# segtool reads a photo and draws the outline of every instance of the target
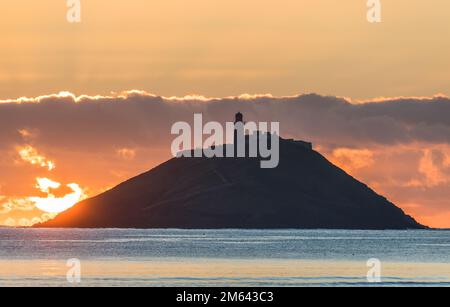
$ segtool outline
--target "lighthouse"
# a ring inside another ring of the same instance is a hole
[[[243,125],[244,123],[243,118],[243,114],[240,112],[239,112],[235,114],[235,119],[234,126],[235,124],[234,135],[233,143],[234,151],[234,157],[237,157],[238,155],[238,149],[239,137],[242,137],[242,135],[240,136],[237,134],[239,133],[238,129],[236,125],[241,124]],[[240,129],[240,133],[243,133],[243,129]],[[244,149],[245,147],[245,138],[244,140]]]
[[[239,112],[235,114],[235,123],[234,121],[235,127],[234,132],[234,136],[233,143],[236,151],[237,141],[238,143],[238,130],[236,126],[236,125],[240,123],[244,124],[243,118],[243,114],[240,112]],[[236,152],[235,150],[235,154]]]
[[[243,114],[241,112],[237,112],[239,113],[236,113],[235,118],[235,124],[239,123],[239,122],[243,123]]]

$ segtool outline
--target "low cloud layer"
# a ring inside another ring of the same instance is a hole
[[[1,185],[8,190],[20,193],[12,184],[26,179],[27,170],[17,155],[16,149],[21,146],[39,149],[34,156],[51,156],[58,167],[62,181],[75,181],[96,191],[107,188],[129,177],[152,167],[170,157],[170,144],[173,138],[170,134],[172,123],[179,121],[193,122],[193,113],[203,113],[205,121],[229,122],[237,111],[243,112],[247,121],[279,121],[282,136],[312,141],[319,150],[331,160],[401,205],[410,213],[419,215],[419,220],[441,226],[450,215],[450,189],[450,100],[446,97],[380,99],[362,102],[354,102],[343,98],[314,95],[302,95],[294,97],[273,97],[269,95],[232,97],[219,99],[194,96],[182,98],[165,98],[138,91],[133,91],[107,97],[74,96],[68,93],[35,98],[0,101],[0,152],[4,154],[0,159]],[[0,223],[5,219],[0,214]]]
[[[40,97],[36,99],[25,99],[0,102],[0,139],[2,148],[15,141],[21,134],[29,132],[44,145],[72,148],[87,145],[97,147],[111,146],[142,145],[146,146],[150,144],[165,146],[168,140],[171,125],[177,121],[192,121],[192,113],[203,112],[205,120],[230,121],[237,110],[243,112],[248,120],[280,121],[283,134],[291,136],[302,136],[310,138],[317,142],[331,144],[335,141],[340,146],[360,146],[364,144],[394,145],[415,142],[440,143],[450,143],[450,100],[445,97],[388,99],[374,102],[354,103],[342,98],[305,95],[294,97],[276,98],[268,96],[252,96],[246,95],[239,98],[209,99],[195,96],[183,98],[164,98],[141,92],[130,92],[114,97],[77,97],[67,94]]]

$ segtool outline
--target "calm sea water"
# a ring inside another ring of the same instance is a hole
[[[332,230],[141,230],[19,229],[0,229],[0,286],[72,286],[66,279],[67,259],[76,258],[81,261],[81,286],[353,286],[371,285],[367,281],[367,259],[378,258],[382,264],[382,285],[411,285],[450,286],[450,231],[354,231]]]

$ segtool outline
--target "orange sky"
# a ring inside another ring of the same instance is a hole
[[[311,95],[304,95],[296,97],[244,96],[240,98],[208,99],[197,97],[169,99],[142,92],[128,92],[117,96],[101,97],[74,97],[66,93],[15,102],[0,102],[0,170],[0,225],[25,225],[52,217],[35,208],[54,207],[75,203],[77,199],[93,196],[153,167],[171,157],[170,148],[173,137],[170,133],[171,125],[176,121],[192,122],[194,113],[203,112],[205,121],[229,121],[237,110],[241,110],[249,121],[280,121],[282,137],[312,141],[316,149],[332,161],[398,205],[421,222],[434,227],[449,227],[450,167],[450,100],[444,97],[383,100],[356,104],[340,98]]]
[[[123,90],[140,89],[166,97],[181,96],[195,93],[211,97],[228,97],[248,93],[271,94],[276,97],[312,92],[335,97],[351,97],[352,107],[347,108],[310,97],[298,103],[298,111],[280,109],[275,105],[263,112],[247,96],[245,107],[253,120],[268,119],[280,121],[283,135],[311,140],[328,158],[396,203],[423,223],[438,227],[450,227],[450,153],[448,100],[430,103],[435,94],[450,95],[450,45],[449,26],[450,2],[446,0],[408,0],[382,1],[382,24],[369,24],[366,19],[366,0],[215,0],[174,0],[82,1],[82,23],[73,25],[66,21],[66,4],[64,0],[24,0],[0,2],[0,36],[3,44],[0,50],[0,194],[0,225],[25,225],[52,217],[35,208],[44,197],[56,204],[95,195],[166,160],[170,155],[168,124],[182,117],[186,120],[193,111],[208,111],[211,120],[227,120],[236,111],[232,104],[184,100],[163,100],[141,92],[118,97]],[[397,99],[393,105],[372,97],[430,97],[406,103]],[[17,97],[35,97],[68,91],[61,95],[32,100],[19,106]],[[104,95],[75,101],[70,92],[80,95]],[[371,103],[363,107],[356,107],[363,100]]]
[[[138,88],[167,96],[195,93],[216,97],[220,97],[245,93],[270,93],[276,96],[310,92],[364,99],[376,97],[417,96],[431,96],[438,93],[449,94],[450,42],[448,21],[450,12],[450,2],[446,0],[382,0],[382,24],[369,24],[366,18],[366,0],[214,0],[120,0],[116,1],[102,0],[88,1],[82,0],[82,23],[73,25],[66,21],[66,0],[23,0],[0,2],[0,36],[3,42],[0,51],[0,99],[42,95],[67,90],[77,94],[107,94],[111,92]]]

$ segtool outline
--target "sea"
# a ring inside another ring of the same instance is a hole
[[[120,286],[135,287],[163,287],[167,286],[186,287],[212,286],[217,287],[311,287],[354,286],[358,287],[387,286],[450,286],[450,231],[426,230],[396,231],[302,230],[190,230],[165,229],[161,230],[111,229],[22,229],[0,228],[0,287],[45,287],[49,286],[64,287],[116,287]]]

